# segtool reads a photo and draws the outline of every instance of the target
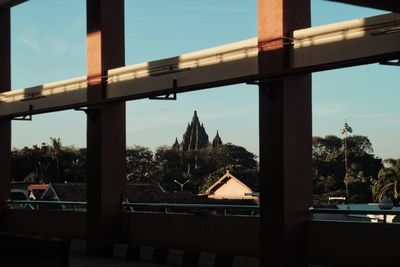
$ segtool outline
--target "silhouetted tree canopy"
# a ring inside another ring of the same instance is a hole
[[[139,146],[132,147],[127,147],[127,181],[135,183],[152,183],[157,181],[157,177],[154,177],[155,165],[154,157],[153,152],[149,149],[145,147]]]
[[[319,202],[323,201],[327,202],[328,197],[334,192],[335,196],[345,196],[345,188],[344,179],[346,172],[344,162],[344,150],[343,139],[333,135],[329,135],[324,137],[314,137],[312,154],[313,162],[313,176],[314,194]],[[372,201],[372,196],[371,187],[377,179],[379,170],[383,167],[382,160],[374,155],[372,145],[370,141],[366,136],[355,135],[347,137],[347,149],[349,188],[349,202],[368,202]],[[326,196],[325,199],[319,196]]]
[[[386,195],[392,198],[395,203],[398,203],[400,199],[400,159],[385,159],[384,162],[384,167],[379,171],[378,178],[372,188],[372,192],[374,201],[378,202],[380,200]]]
[[[12,150],[12,177],[13,181],[28,181],[36,183],[63,182],[82,182],[86,180],[86,151],[83,149],[77,149],[70,146],[68,147],[62,146],[60,138],[51,138],[51,145],[44,143],[39,146],[35,145],[31,148],[27,147]]]
[[[233,166],[238,169],[249,170],[254,170],[257,164],[255,155],[248,151],[242,147],[228,143],[214,148],[208,148],[199,150],[181,151],[168,147],[159,147],[155,154],[156,170],[155,175],[159,180],[162,186],[168,190],[177,190],[181,187],[173,180],[183,183],[188,180],[190,181],[185,185],[185,190],[189,190],[196,193],[200,191],[207,182],[207,177],[212,173],[219,169],[225,170]]]
[[[224,144],[220,141],[217,147],[209,145],[201,149],[183,150],[176,147],[160,146],[154,153],[148,148],[139,146],[127,147],[127,181],[137,183],[159,183],[166,189],[172,191],[180,190],[180,186],[175,181],[182,183],[189,181],[183,189],[195,193],[203,192],[225,173],[228,168],[234,176],[241,179],[256,191],[258,190],[258,180],[256,156],[243,147],[228,143]],[[12,150],[12,177],[14,181],[29,181],[34,183],[79,182],[86,182],[86,149],[80,149],[70,146],[63,146],[60,138],[50,138],[50,144],[46,143]],[[400,199],[400,159],[388,159],[384,161],[374,155],[371,141],[365,136],[354,135],[347,137],[348,176],[349,186],[349,202],[364,202],[379,201],[384,195],[388,195],[397,203]],[[313,137],[312,151],[313,167],[314,204],[327,203],[330,196],[345,196],[345,186],[344,181],[345,173],[343,139],[332,135],[322,137]]]

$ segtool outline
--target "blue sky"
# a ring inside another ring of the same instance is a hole
[[[167,0],[126,0],[126,65],[158,59],[254,37],[257,31],[256,0]],[[400,158],[400,141],[398,133],[400,129],[400,106],[396,103],[399,98],[399,68],[374,65],[330,71],[313,74],[313,134],[321,136],[328,134],[340,135],[339,131],[346,115],[354,133],[369,136],[377,155],[383,158],[391,157]],[[180,141],[195,109],[212,139],[218,129],[224,142],[231,142],[245,147],[253,153],[258,154],[258,87],[240,84],[177,95],[178,101],[162,101],[140,100],[127,102],[127,145],[142,145],[153,149],[161,145],[171,145],[177,136]],[[12,87],[17,89],[78,76],[84,76],[86,71],[85,14],[85,0],[31,0],[12,9]],[[35,116],[31,122],[13,122],[13,147],[22,147],[49,141],[49,137],[60,137],[65,145],[84,147],[86,142],[85,116],[82,112],[64,111]],[[331,3],[320,0],[312,0],[313,26],[381,14],[380,11]]]

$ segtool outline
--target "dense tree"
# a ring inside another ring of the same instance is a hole
[[[59,138],[53,138],[51,146],[46,143],[42,143],[41,146],[34,145],[32,148],[25,147],[22,149],[12,149],[12,179],[15,181],[28,181],[36,183],[63,182],[83,182],[86,178],[86,155],[85,150],[79,150],[73,147],[63,147]]]
[[[153,156],[153,152],[146,147],[138,146],[128,147],[127,152],[127,181],[135,183],[149,183],[157,181],[157,177],[154,176],[155,168],[155,162]]]
[[[312,154],[313,164],[313,174],[314,194],[320,195],[326,192],[335,191],[335,190],[344,189],[343,179],[344,175],[343,154],[341,150],[342,146],[342,140],[335,136],[329,135],[324,138],[322,137],[314,137],[313,140]]]
[[[12,177],[13,181],[18,181],[29,180],[35,182],[44,182],[48,175],[49,169],[49,165],[51,160],[48,155],[48,147],[44,142],[40,147],[35,145],[31,148],[25,147],[19,150],[14,148],[12,151]]]
[[[372,192],[374,201],[378,202],[386,195],[392,198],[396,202],[398,203],[400,199],[400,159],[394,160],[396,159],[386,159],[384,162],[384,167],[379,171],[378,178],[375,182],[372,188]]]
[[[344,154],[343,139],[331,135],[324,137],[313,137],[313,173],[314,195],[325,196],[325,201],[334,192],[340,196],[345,196],[345,187],[344,178],[346,174],[349,186],[349,197],[348,201],[353,202],[367,202],[371,201],[371,186],[377,178],[379,170],[382,168],[382,160],[374,156],[372,145],[367,137],[356,135],[347,137],[347,149],[348,169],[346,173],[344,162]],[[319,201],[324,198],[318,197]]]
[[[157,148],[155,155],[155,160],[156,168],[154,174],[160,181],[163,187],[168,190],[175,190],[177,186],[174,182],[174,180],[183,181],[186,171],[184,162],[185,162],[184,156],[185,152],[181,151],[164,146]]]
[[[171,191],[180,190],[179,186],[175,181],[182,183],[189,180],[184,189],[194,193],[203,192],[218,179],[229,169],[232,174],[243,180],[257,191],[258,180],[256,168],[257,164],[255,155],[251,153],[244,148],[230,143],[224,144],[220,141],[215,147],[210,145],[201,149],[183,150],[178,147],[159,147],[155,153],[144,147],[136,146],[127,148],[127,180],[136,183],[161,183],[164,188]],[[13,149],[12,154],[12,175],[14,181],[29,181],[37,183],[62,182],[86,182],[86,149],[62,146],[60,138],[50,138],[50,145],[46,143],[31,148]],[[384,169],[381,159],[374,157],[372,146],[367,136],[348,136],[347,143],[347,151],[348,163],[347,178],[349,189],[349,202],[368,202],[372,200],[378,201],[385,194],[389,195],[395,200],[399,199],[400,160],[386,160]],[[345,196],[344,178],[346,174],[344,162],[343,139],[331,135],[324,137],[314,137],[312,154],[313,166],[314,199],[319,203],[326,202],[329,196]]]
[[[158,148],[155,154],[156,170],[156,174],[164,188],[171,190],[176,190],[179,186],[173,181],[176,180],[182,183],[188,180],[190,182],[185,185],[185,189],[197,193],[204,187],[204,183],[210,179],[204,179],[219,169],[224,170],[233,166],[238,170],[254,170],[257,163],[255,159],[255,155],[247,151],[245,148],[228,143],[229,144],[221,145],[214,149],[210,148],[200,150],[184,151],[180,151],[167,147],[162,147]]]
[[[56,182],[58,183],[60,180],[60,176],[59,159],[62,148],[62,144],[60,138],[54,138],[50,137],[51,143],[51,145],[48,151],[51,158],[55,161],[56,165]]]
[[[60,176],[62,177],[60,182],[79,183],[86,182],[86,149],[77,149],[73,147],[63,147],[60,154],[60,164],[61,172]]]

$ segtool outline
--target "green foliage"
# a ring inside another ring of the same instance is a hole
[[[60,156],[61,182],[65,181],[70,182],[79,183],[86,182],[86,149],[77,149],[73,147],[64,147],[61,151]]]
[[[56,165],[56,180],[57,184],[59,182],[60,174],[59,160],[60,154],[62,150],[62,146],[60,138],[54,138],[50,137],[51,143],[51,145],[48,151],[50,157],[55,161]]]
[[[59,138],[51,138],[52,145],[48,145],[47,143],[43,143],[39,146],[35,145],[31,148],[25,147],[19,150],[14,148],[12,151],[12,177],[14,181],[31,181],[36,183],[63,182],[83,182],[86,178],[86,154],[85,150],[79,150],[73,147],[63,147]]]
[[[324,137],[314,137],[312,154],[313,162],[313,175],[314,195],[327,196],[332,192],[339,193],[345,190],[344,178],[346,174],[344,163],[344,152],[343,139],[332,135]],[[378,172],[382,167],[382,160],[376,157],[373,153],[372,144],[366,136],[355,135],[347,137],[347,157],[349,165],[347,174],[349,185],[349,202],[370,202],[372,194],[371,187],[378,176]],[[334,196],[346,196],[344,194]],[[317,201],[323,201],[319,197]],[[327,198],[325,198],[324,202],[327,202]]]
[[[245,170],[250,170],[256,167],[255,155],[247,151],[245,148],[228,143],[229,144],[222,145],[215,149],[206,149],[198,150],[180,151],[166,147],[159,147],[155,154],[156,175],[164,188],[171,191],[180,189],[174,180],[182,182],[189,180],[190,182],[185,185],[185,190],[189,190],[195,193],[201,191],[205,187],[205,183],[210,184],[210,177],[215,177],[220,172],[222,176],[227,168],[233,166],[238,169]]]
[[[36,183],[40,183],[41,181],[40,182],[40,178],[37,174],[33,173],[31,173],[27,175],[23,181],[23,182]]]
[[[317,194],[313,195],[313,204],[314,206],[330,204],[331,203],[327,203],[330,196],[331,197],[345,196],[345,190],[341,189],[338,190],[332,191],[321,193],[323,194]],[[333,201],[336,203],[340,203],[344,201],[342,201]]]
[[[155,162],[153,156],[153,152],[145,147],[137,146],[132,147],[128,147],[127,152],[127,181],[135,183],[151,183],[157,181],[157,177],[154,176],[155,168]]]
[[[394,160],[396,159],[388,159],[384,161],[384,167],[379,171],[378,178],[374,183],[372,189],[372,193],[374,201],[378,202],[386,195],[392,198],[395,202],[399,202],[400,198],[400,159]]]
[[[138,146],[128,147],[126,152],[127,174],[127,181],[135,183],[161,183],[164,188],[173,192],[181,187],[174,181],[185,182],[189,180],[184,189],[196,193],[224,174],[227,168],[235,172],[239,178],[246,180],[253,188],[257,188],[258,180],[256,173],[248,170],[255,170],[257,164],[255,155],[249,152],[243,147],[228,143],[224,145],[218,133],[210,145],[206,131],[195,110],[192,120],[188,125],[181,144],[176,139],[172,148],[165,146],[159,147],[154,154],[149,148]],[[86,182],[86,150],[63,146],[60,139],[50,137],[50,144],[44,143],[40,146],[26,147],[19,150],[15,148],[12,152],[12,176],[14,181],[30,181],[35,183],[80,182]]]
[[[235,167],[233,166],[235,165],[227,165],[226,167],[222,167],[209,174],[205,177],[203,182],[199,189],[200,194],[201,193],[205,193],[208,188],[209,188],[219,179],[226,173],[226,169],[227,170],[234,172]]]
[[[127,148],[127,180],[136,183],[161,183],[164,188],[171,191],[176,191],[180,189],[179,185],[173,181],[177,180],[182,183],[189,180],[183,189],[195,193],[204,192],[223,175],[227,170],[257,191],[258,181],[256,156],[248,151],[243,147],[229,143],[215,147],[207,146],[206,148],[186,151],[164,146],[158,148],[155,153],[145,147],[137,146]],[[36,183],[63,182],[86,182],[86,149],[63,146],[59,138],[50,138],[50,144],[44,143],[32,147],[12,150],[12,176],[14,181],[28,181]],[[383,162],[373,154],[372,144],[367,137],[354,135],[347,138],[348,177],[350,202],[363,202],[378,201],[386,194],[396,201],[400,201],[400,159],[388,159]],[[326,203],[329,196],[345,196],[344,178],[345,174],[344,160],[343,139],[330,135],[325,137],[314,137],[312,150],[313,168],[314,204]]]

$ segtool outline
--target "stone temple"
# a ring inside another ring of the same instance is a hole
[[[184,133],[180,144],[177,137],[172,147],[173,149],[183,151],[199,150],[203,149],[212,148],[217,148],[222,145],[223,145],[222,140],[217,130],[216,135],[211,143],[209,142],[209,138],[203,125],[200,121],[196,111],[195,110],[191,122],[187,126],[185,133]]]

